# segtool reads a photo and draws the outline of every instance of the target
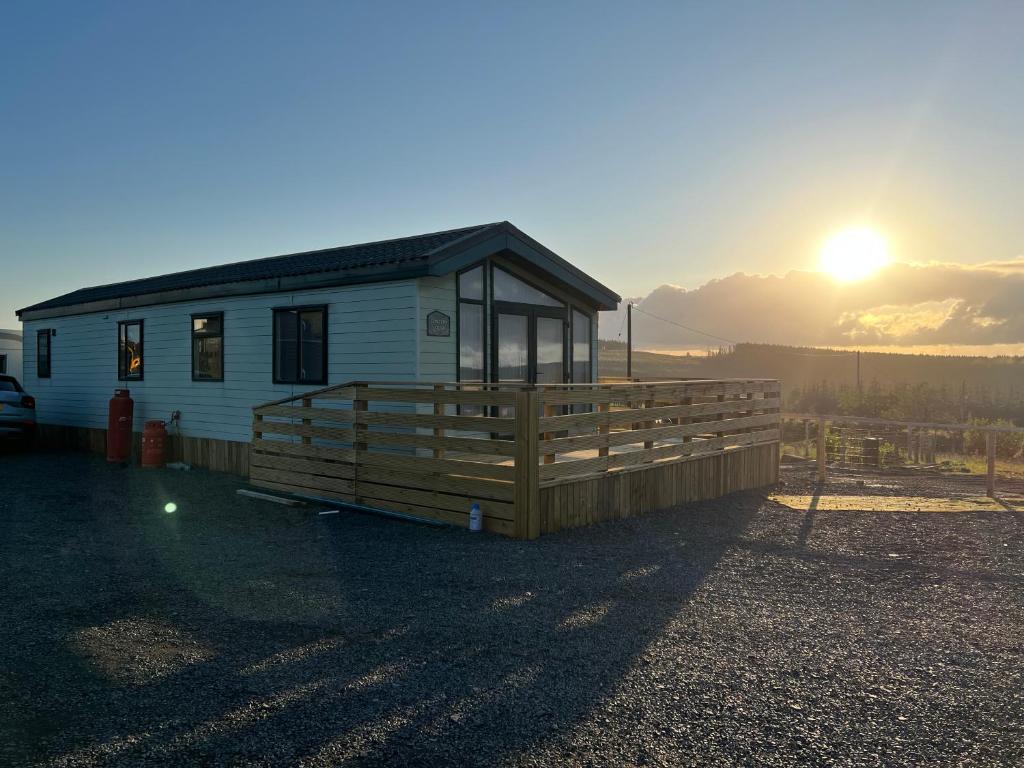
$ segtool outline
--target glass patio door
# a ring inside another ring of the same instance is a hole
[[[536,343],[534,352],[536,357],[534,382],[540,384],[565,383],[565,324],[563,318],[538,316],[535,319],[536,325],[535,331]]]
[[[547,384],[565,382],[565,322],[562,313],[544,308],[496,308],[494,325],[495,343],[495,363],[496,381],[500,383]]]
[[[504,383],[531,383],[530,365],[531,350],[528,315],[499,312],[496,319],[497,381]]]

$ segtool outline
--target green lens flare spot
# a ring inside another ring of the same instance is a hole
[[[164,507],[165,513],[171,514],[177,511],[177,505],[172,502],[168,502]]]

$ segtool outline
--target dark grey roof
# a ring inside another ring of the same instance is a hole
[[[200,294],[204,297],[236,293],[296,290],[301,286],[342,284],[358,281],[379,281],[431,274],[442,274],[461,268],[467,261],[501,251],[508,251],[546,270],[591,300],[597,307],[609,309],[618,305],[619,296],[507,222],[498,222],[408,237],[285,255],[197,269],[155,277],[81,289],[19,310],[17,314],[29,313],[41,317],[185,300]]]
[[[396,266],[424,260],[433,252],[494,225],[481,225],[396,239],[317,250],[220,265],[82,289],[21,309],[18,313],[169,291],[254,280],[260,280],[371,267]]]

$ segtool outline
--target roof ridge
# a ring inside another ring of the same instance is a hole
[[[354,248],[358,248],[432,237],[463,231],[471,234],[502,222],[493,222],[484,224],[392,238],[343,245],[282,254],[252,259],[246,259],[154,275],[109,283],[86,286],[54,298],[62,298],[82,291],[131,285],[131,284],[174,276],[194,274],[200,272],[245,264],[256,264],[286,258],[315,255],[321,253],[336,252]]]

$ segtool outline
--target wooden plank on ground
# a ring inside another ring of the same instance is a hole
[[[287,506],[304,506],[306,502],[292,498],[288,498],[280,496],[263,493],[246,489],[237,489],[236,494],[250,498],[280,504]]]

